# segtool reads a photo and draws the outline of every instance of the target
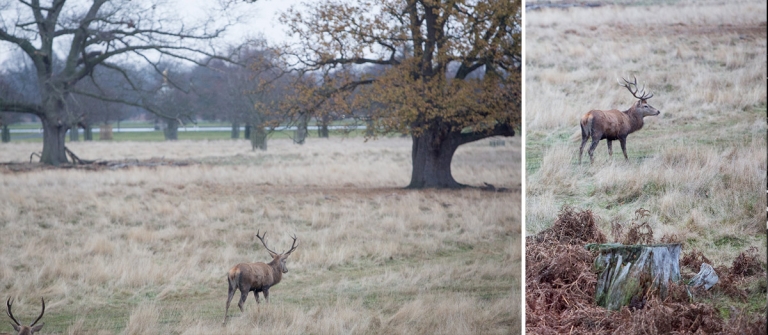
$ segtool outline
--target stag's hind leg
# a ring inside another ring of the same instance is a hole
[[[600,139],[598,138],[593,137],[592,140],[588,153],[590,157],[590,163],[592,164],[594,161],[594,157],[593,155],[594,151],[599,143]]]
[[[249,292],[251,290],[241,287],[240,289],[241,293],[241,297],[239,303],[238,301],[238,306],[241,312],[244,312],[243,307],[246,300]]]
[[[226,324],[228,314],[228,310],[230,306],[231,301],[234,295],[236,288],[232,285],[231,281],[229,284],[228,291],[228,298],[227,298],[225,311],[224,324]]]
[[[588,138],[589,137],[584,134],[582,134],[582,141],[580,146],[579,155],[579,165],[581,165],[582,160],[583,150],[587,142]]]

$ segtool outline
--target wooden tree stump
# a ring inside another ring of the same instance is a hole
[[[602,244],[604,245],[592,245],[587,248],[596,247],[600,252],[594,264],[600,274],[598,280],[596,294],[596,304],[612,310],[617,310],[624,306],[629,305],[631,301],[641,299],[651,290],[659,292],[662,298],[666,297],[669,281],[679,282],[680,278],[679,257],[681,250],[681,244],[630,245]]]

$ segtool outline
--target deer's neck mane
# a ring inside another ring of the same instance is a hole
[[[282,276],[282,270],[279,264],[279,260],[273,259],[272,261],[267,264],[272,268],[273,284],[273,285],[278,283],[281,280]]]
[[[638,130],[642,128],[644,124],[643,117],[643,116],[636,112],[636,106],[634,105],[627,110],[623,112],[630,120],[631,126],[631,131],[629,132],[633,132]]]

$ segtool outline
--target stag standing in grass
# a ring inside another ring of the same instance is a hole
[[[44,323],[36,326],[34,325],[43,317],[45,310],[45,306],[44,299],[41,298],[42,305],[42,309],[41,313],[36,320],[28,326],[23,325],[13,316],[12,311],[12,302],[11,298],[8,298],[7,303],[7,314],[13,322],[11,325],[17,331],[17,335],[26,335],[33,334],[39,331],[44,327]]]
[[[651,98],[653,94],[646,95],[644,89],[640,89],[640,96],[637,95],[637,80],[634,76],[632,83],[623,78],[624,84],[619,84],[628,89],[638,101],[629,109],[625,111],[613,110],[591,110],[582,117],[580,122],[582,135],[582,140],[579,155],[579,164],[581,164],[583,150],[587,140],[591,137],[591,145],[588,152],[592,164],[594,160],[593,153],[600,140],[606,139],[608,148],[609,156],[612,156],[612,140],[619,140],[624,157],[628,161],[626,149],[626,139],[629,134],[642,128],[644,123],[643,118],[646,116],[652,116],[659,115],[660,111],[649,105],[646,101]]]
[[[255,263],[241,263],[234,266],[228,273],[228,296],[226,304],[224,323],[226,325],[228,310],[236,289],[240,290],[241,296],[238,305],[242,313],[244,303],[247,297],[248,293],[252,291],[257,303],[260,303],[258,293],[262,292],[267,303],[269,302],[269,288],[277,284],[281,281],[283,273],[287,273],[286,261],[290,254],[299,246],[296,245],[297,239],[294,234],[292,247],[286,252],[279,254],[269,249],[264,239],[266,233],[260,237],[257,230],[257,237],[262,243],[273,259],[268,263],[259,262]]]

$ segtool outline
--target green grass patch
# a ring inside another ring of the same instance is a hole
[[[735,236],[727,235],[728,236],[723,236],[716,239],[714,241],[715,246],[720,247],[728,247],[736,249],[742,249],[746,245],[748,241],[744,238]]]

